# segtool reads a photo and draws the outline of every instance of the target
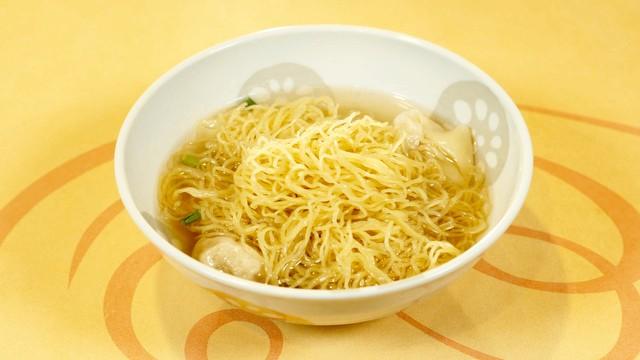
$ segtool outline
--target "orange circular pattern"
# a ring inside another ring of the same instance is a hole
[[[222,326],[230,322],[237,321],[242,321],[252,323],[263,329],[269,338],[270,346],[266,359],[271,360],[277,359],[282,351],[283,343],[283,336],[281,330],[271,321],[265,318],[237,309],[230,309],[215,312],[208,315],[199,320],[192,328],[189,333],[185,345],[185,358],[191,360],[207,359],[207,342],[212,333]]]

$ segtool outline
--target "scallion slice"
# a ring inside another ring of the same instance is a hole
[[[182,222],[184,225],[188,225],[192,223],[201,219],[201,214],[199,210],[196,210],[184,218],[183,217]]]
[[[197,156],[189,154],[184,154],[181,159],[181,163],[188,166],[193,167],[198,167],[200,160]]]

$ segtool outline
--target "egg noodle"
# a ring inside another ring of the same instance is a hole
[[[354,288],[387,283],[418,274],[448,261],[473,245],[479,234],[485,230],[487,200],[483,172],[477,167],[464,175],[464,182],[453,182],[444,175],[441,161],[453,161],[442,148],[425,138],[415,150],[407,148],[391,123],[353,112],[340,117],[337,104],[330,97],[305,97],[298,100],[267,105],[243,104],[217,114],[201,122],[194,137],[173,156],[161,181],[159,192],[160,209],[167,222],[187,228],[194,242],[222,235],[231,237],[244,246],[254,249],[263,260],[263,268],[256,280],[269,284],[295,288],[328,289]],[[195,210],[199,212],[198,219],[186,225],[178,223]],[[195,159],[194,163],[185,165],[185,158]],[[183,246],[188,253],[194,245]]]

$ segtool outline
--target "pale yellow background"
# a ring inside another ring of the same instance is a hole
[[[249,32],[280,25],[318,23],[360,24],[400,31],[438,43],[468,58],[496,79],[521,107],[533,138],[536,156],[576,171],[625,199],[632,207],[621,220],[628,228],[640,206],[640,1],[100,1],[0,1],[0,225],[15,225],[0,243],[0,358],[73,358],[112,359],[125,357],[108,333],[103,312],[105,291],[115,269],[146,241],[122,211],[103,229],[87,252],[69,286],[68,281],[73,252],[84,231],[104,209],[118,199],[110,160],[50,192],[20,219],[8,204],[39,178],[69,160],[114,139],[129,108],[150,83],[176,63],[202,49]],[[623,324],[625,316],[619,294],[608,289],[572,295],[521,287],[474,270],[447,289],[407,309],[405,313],[445,338],[443,342],[396,316],[359,325],[323,328],[303,327],[276,322],[283,335],[282,359],[356,357],[374,359],[468,358],[470,352],[451,345],[451,341],[482,354],[506,358],[597,358],[607,355],[636,358],[640,332]],[[154,357],[165,359],[183,358],[188,330],[204,315],[230,306],[183,279],[162,260],[145,273],[136,290],[131,309],[132,326],[141,345]],[[640,265],[639,250],[623,246],[621,234],[603,208],[573,186],[537,166],[530,195],[516,225],[560,236],[586,247],[615,266],[625,253]],[[587,281],[602,275],[590,262],[563,247],[527,237],[506,235],[486,257],[488,262],[513,276],[543,282]],[[233,322],[218,329],[209,339],[210,358],[265,358],[269,339],[257,326],[244,322]],[[532,106],[605,120],[605,126],[540,112]],[[625,275],[619,282],[635,287],[624,294],[637,311],[638,278]],[[636,231],[627,237],[637,241],[640,223]]]

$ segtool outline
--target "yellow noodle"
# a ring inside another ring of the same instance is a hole
[[[259,279],[265,283],[289,287],[324,289],[353,288],[386,283],[415,275],[450,260],[474,244],[477,237],[486,227],[486,195],[483,173],[477,168],[465,175],[464,185],[446,178],[440,165],[442,160],[452,161],[451,157],[434,143],[424,140],[417,150],[407,150],[390,123],[353,113],[343,118],[338,118],[338,107],[330,97],[317,97],[270,105],[237,106],[202,122],[194,138],[172,157],[159,189],[159,204],[166,221],[174,225],[198,208],[202,219],[187,226],[196,241],[226,234],[255,249],[264,259],[264,273]],[[197,156],[199,163],[195,169],[180,162],[185,155]]]

